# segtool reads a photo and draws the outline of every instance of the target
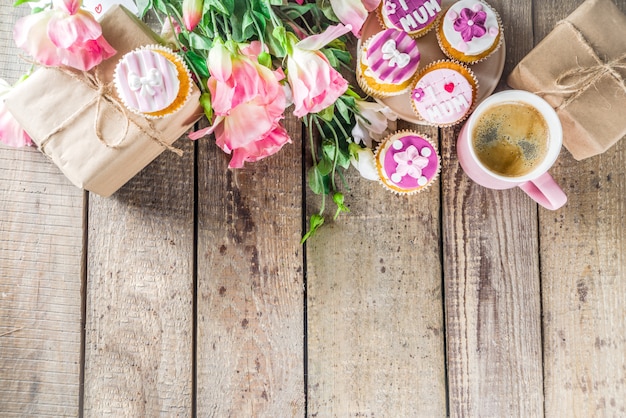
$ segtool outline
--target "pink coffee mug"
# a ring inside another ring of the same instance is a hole
[[[555,210],[563,206],[567,200],[567,196],[547,171],[553,165],[560,153],[563,136],[561,123],[554,109],[544,100],[538,96],[529,92],[518,90],[507,90],[495,94],[485,99],[475,110],[464,125],[460,133],[457,144],[457,155],[462,168],[473,181],[485,187],[498,190],[519,187],[539,204],[548,209]],[[547,124],[549,139],[546,152],[542,160],[529,172],[523,175],[511,177],[502,175],[487,168],[479,159],[474,148],[472,136],[476,122],[485,111],[493,106],[505,103],[520,103],[528,105],[536,109],[543,117]]]

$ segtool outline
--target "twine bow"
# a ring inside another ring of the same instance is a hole
[[[98,71],[93,72],[78,72],[68,69],[59,67],[54,69],[62,72],[76,80],[83,83],[97,93],[90,100],[77,110],[58,126],[47,134],[42,140],[39,146],[41,152],[48,155],[45,151],[46,146],[54,136],[64,130],[89,108],[95,104],[96,108],[94,122],[94,131],[98,140],[108,148],[117,148],[124,142],[131,122],[137,130],[164,148],[182,157],[183,151],[168,144],[159,138],[158,133],[154,128],[151,122],[148,122],[149,127],[146,129],[135,122],[127,109],[117,100],[112,97],[112,83],[106,84],[101,81],[98,75]],[[124,130],[117,140],[109,142],[105,140],[100,128],[102,115],[102,103],[103,101],[108,103],[124,116],[125,122]]]
[[[597,64],[587,67],[578,67],[565,72],[558,77],[555,82],[559,89],[547,91],[540,91],[535,93],[542,95],[550,94],[569,95],[555,110],[559,110],[565,107],[578,98],[585,91],[607,75],[613,77],[621,87],[626,94],[626,82],[617,69],[626,69],[626,53],[608,62],[604,62],[600,58],[579,29],[573,24],[566,20],[562,20],[559,24],[564,24],[571,28],[575,33],[578,39]]]
[[[383,56],[382,54],[383,59],[388,60],[391,67],[396,66],[399,68],[403,68],[407,66],[410,62],[410,58],[409,54],[398,52],[396,43],[393,39],[389,39],[383,44],[382,48]]]

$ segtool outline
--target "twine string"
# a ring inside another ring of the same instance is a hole
[[[598,55],[581,32],[574,24],[567,20],[561,20],[558,25],[565,24],[573,30],[579,41],[592,58],[596,61],[596,65],[585,67],[579,66],[563,73],[554,81],[559,89],[534,92],[535,94],[542,95],[570,95],[555,109],[558,110],[564,108],[576,99],[588,89],[596,84],[599,80],[608,75],[614,78],[618,83],[623,91],[626,93],[626,82],[617,69],[626,69],[626,53],[608,62],[604,62]]]
[[[131,124],[143,134],[164,148],[180,156],[183,156],[183,151],[168,144],[160,138],[152,122],[148,120],[148,125],[149,131],[137,123],[132,117],[128,110],[117,100],[112,97],[112,83],[105,84],[101,81],[97,70],[94,72],[78,72],[62,67],[56,69],[76,80],[83,83],[96,92],[96,94],[80,108],[70,115],[59,125],[45,136],[42,140],[40,145],[40,149],[46,156],[45,147],[53,137],[66,129],[78,118],[86,111],[95,104],[96,108],[96,115],[94,119],[94,131],[99,141],[108,148],[119,148],[126,138]],[[103,101],[108,103],[125,117],[125,125],[123,131],[116,140],[110,142],[106,141],[100,127],[102,117]]]

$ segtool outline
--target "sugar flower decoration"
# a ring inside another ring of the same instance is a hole
[[[385,10],[388,15],[392,15],[396,13],[396,4],[390,1],[386,1],[384,6],[385,8]]]
[[[455,30],[460,33],[462,38],[465,42],[469,42],[475,37],[483,37],[487,31],[485,25],[487,14],[482,10],[475,11],[468,8],[465,8],[460,11],[459,17],[455,20],[453,25]]]
[[[392,180],[396,183],[400,182],[403,177],[407,175],[416,179],[420,179],[422,176],[422,170],[429,164],[428,156],[430,156],[430,150],[426,146],[421,152],[413,145],[411,145],[403,152],[396,153],[393,158],[397,165],[396,171],[392,176]]]
[[[412,99],[416,101],[420,102],[423,100],[424,96],[424,90],[421,88],[417,88],[412,91]]]

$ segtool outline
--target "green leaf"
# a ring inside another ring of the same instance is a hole
[[[318,172],[323,176],[326,176],[330,174],[333,168],[333,161],[330,159],[325,155],[323,155],[321,160],[318,162],[317,167]]]
[[[138,9],[140,18],[143,18],[148,11],[152,6],[152,0],[136,0],[136,5]]]
[[[333,120],[334,110],[334,105],[331,105],[317,113],[323,120],[327,122],[331,122]]]
[[[37,0],[16,0],[14,4],[12,5],[15,7],[20,6],[20,5],[35,1],[39,1]]]
[[[212,40],[202,36],[194,32],[189,32],[188,36],[189,40],[188,46],[194,49],[207,51],[211,49],[212,45]]]
[[[310,168],[308,174],[308,181],[310,189],[316,194],[323,194],[325,190],[324,184],[324,180],[323,176],[319,170],[318,166],[313,166],[315,167]]]
[[[315,234],[318,229],[324,224],[324,219],[322,215],[318,214],[315,214],[311,216],[309,224],[309,229],[306,234],[302,237],[301,244],[302,244],[308,239]]]
[[[199,76],[206,79],[210,76],[208,69],[205,58],[190,50],[185,53],[186,58],[189,65],[193,66],[193,67]]]
[[[254,13],[255,14],[259,14],[264,20],[267,19],[267,20],[271,19],[272,12],[270,9],[270,5],[264,0],[253,0],[251,1],[252,5],[252,9]]]
[[[344,101],[340,99],[335,102],[335,105],[337,110],[346,123],[350,123],[350,112],[348,106]]]
[[[349,152],[337,147],[333,141],[326,140],[322,145],[322,151],[325,157],[332,161],[336,161],[337,165],[342,167],[346,170],[350,165],[350,156]]]
[[[165,1],[163,0],[151,0],[152,4],[152,8],[156,9],[156,10],[165,15],[167,15],[168,14],[167,9],[167,4],[163,2]]]
[[[234,10],[234,0],[205,0],[203,8],[204,13],[209,12],[210,8],[220,13],[228,16],[231,15]]]
[[[266,36],[265,38],[271,53],[276,57],[280,58],[284,57],[287,53],[288,48],[286,32],[285,28],[282,26],[274,27],[270,30],[270,25],[268,24],[265,32],[271,32],[271,36]]]

